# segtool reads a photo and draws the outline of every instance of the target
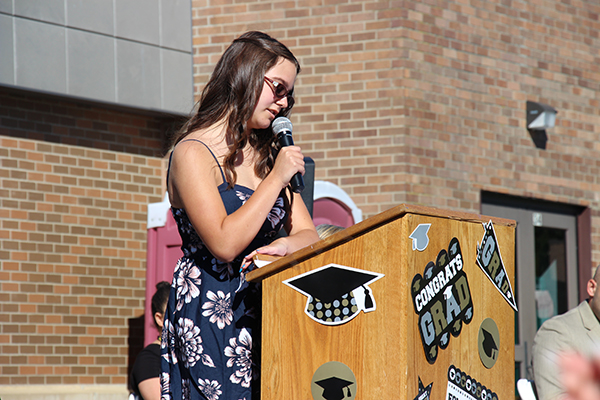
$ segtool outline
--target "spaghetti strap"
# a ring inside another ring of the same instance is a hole
[[[213,157],[216,163],[220,170],[221,175],[223,180],[223,184],[227,182],[225,175],[221,166],[218,161],[218,160],[210,148],[203,142],[197,139],[189,138],[191,139],[185,139],[178,143],[181,143],[187,141],[195,141],[200,143],[204,145]],[[168,167],[167,172],[167,186],[168,184],[169,174],[173,152],[171,152],[169,159]]]

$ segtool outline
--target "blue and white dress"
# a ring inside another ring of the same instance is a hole
[[[161,353],[161,399],[251,400],[252,396],[259,398],[259,386],[258,375],[260,336],[260,294],[259,285],[251,283],[243,283],[240,289],[240,276],[239,271],[243,257],[255,249],[271,242],[283,226],[287,217],[286,208],[287,201],[282,194],[277,200],[259,232],[247,249],[230,263],[219,262],[204,245],[191,224],[184,209],[171,208],[182,240],[183,257],[178,261],[175,269],[163,327]],[[218,188],[228,215],[240,208],[253,193],[252,189],[237,185],[228,190],[222,168],[223,183]]]

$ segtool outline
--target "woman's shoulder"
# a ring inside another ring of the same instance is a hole
[[[172,150],[173,156],[182,156],[199,153],[200,154],[209,152],[213,153],[208,144],[204,141],[199,139],[193,138],[187,138],[180,141],[174,146]]]
[[[178,139],[173,149],[182,149],[201,152],[207,150],[217,156],[222,156],[228,152],[228,146],[224,134],[224,128],[222,124],[192,131],[183,137]]]
[[[198,139],[191,138],[180,141],[172,150],[170,166],[174,169],[185,169],[188,167],[193,167],[193,169],[202,168],[213,169],[216,165],[220,165],[219,160],[219,155],[218,151],[211,147],[203,141]]]
[[[189,183],[194,181],[193,190],[197,192],[207,193],[204,189],[214,185],[218,187],[226,180],[220,163],[212,148],[202,140],[195,138],[186,138],[178,143],[173,149],[169,163],[167,182],[169,195],[172,206],[176,208],[181,208],[183,204],[180,198],[183,192],[189,192],[185,187],[190,187]]]

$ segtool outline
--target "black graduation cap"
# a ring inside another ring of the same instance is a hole
[[[343,389],[347,387],[347,397],[351,397],[351,394],[349,386],[355,383],[344,379],[333,376],[333,377],[314,382],[323,388],[322,397],[326,400],[341,400],[345,398]]]
[[[498,349],[498,348],[491,333],[482,328],[481,330],[482,330],[484,338],[482,345],[486,355],[490,358],[494,359],[495,361]],[[495,350],[496,352],[493,351]]]
[[[318,322],[330,325],[335,325],[347,322],[356,315],[361,309],[366,312],[375,310],[375,306],[370,290],[367,285],[381,278],[383,274],[372,272],[334,264],[330,264],[325,266],[284,281],[284,283],[308,297],[306,310],[307,314]],[[352,292],[362,287],[363,291],[357,296]],[[364,305],[362,300],[364,297]]]

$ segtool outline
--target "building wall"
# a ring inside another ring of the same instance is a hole
[[[193,2],[195,84],[197,93],[220,55],[229,42],[245,30],[264,30],[286,43],[300,60],[303,69],[296,83],[297,104],[292,117],[295,140],[316,163],[316,178],[340,185],[368,217],[404,202],[472,212],[480,211],[480,192],[487,191],[589,207],[592,214],[593,265],[600,263],[600,118],[598,111],[600,97],[599,4],[592,0],[570,1],[543,0],[533,3],[527,0],[359,1],[327,0],[315,2],[270,2],[250,1],[235,5],[200,1]],[[558,110],[556,127],[548,131],[546,149],[537,148],[526,128],[526,100],[547,103]]]
[[[0,7],[0,85],[23,88],[124,106],[181,114],[186,114],[192,106],[190,0],[130,0],[126,1],[108,0],[2,0]]]
[[[107,393],[115,392],[115,384],[126,394],[128,370],[143,342],[141,327],[143,321],[145,286],[147,204],[161,201],[164,194],[164,162],[162,158],[167,121],[155,116],[116,110],[54,98],[42,98],[38,95],[0,91],[0,205],[1,225],[0,244],[0,385],[10,385],[0,392],[1,398],[10,398],[8,390],[20,385],[44,385],[46,395],[63,390],[60,385],[96,385]]]
[[[316,163],[316,179],[334,182],[346,191],[367,218],[401,203],[420,204],[455,210],[479,212],[481,191],[485,191],[588,207],[592,221],[591,236],[593,265],[600,263],[600,118],[598,114],[600,75],[600,7],[595,0],[561,1],[496,0],[366,1],[337,0],[266,2],[259,0],[242,2],[192,0],[193,70],[194,91],[197,96],[220,55],[232,40],[247,29],[265,30],[288,45],[304,66],[296,85],[297,104],[292,117],[295,140]],[[145,254],[145,205],[162,200],[164,164],[162,140],[167,130],[157,116],[76,103],[2,92],[0,110],[2,231],[0,235],[0,319],[0,385],[126,385],[132,327],[143,311]],[[546,149],[537,148],[525,127],[525,104],[528,99],[548,104],[558,109],[557,126],[549,131]]]

